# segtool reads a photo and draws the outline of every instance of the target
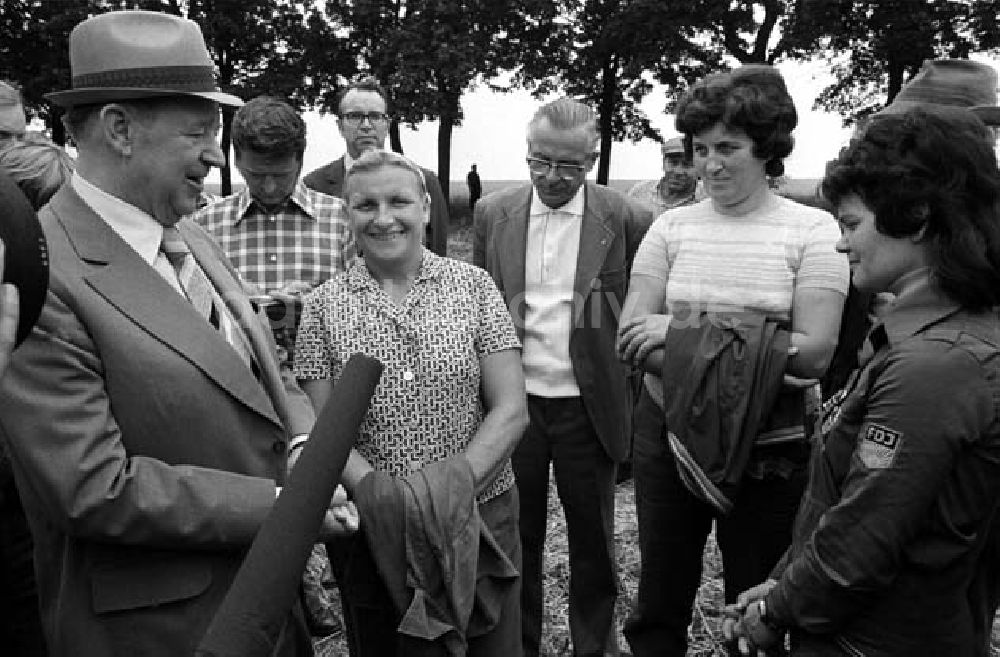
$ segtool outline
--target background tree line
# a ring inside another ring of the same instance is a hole
[[[839,113],[848,125],[887,104],[926,59],[996,51],[1000,46],[1000,0],[394,0],[4,0],[0,5],[0,77],[21,86],[29,115],[43,119],[57,142],[66,142],[56,109],[45,102],[42,94],[70,86],[67,40],[73,26],[88,16],[117,9],[147,9],[182,15],[201,24],[224,90],[248,98],[264,93],[284,97],[299,108],[333,112],[333,98],[340,84],[360,73],[374,74],[392,93],[390,148],[403,153],[398,126],[438,120],[438,177],[448,194],[452,130],[463,121],[461,97],[479,84],[502,92],[524,87],[539,96],[555,91],[588,100],[598,111],[603,135],[597,179],[606,185],[613,141],[661,138],[638,105],[658,83],[665,85],[664,111],[670,111],[687,86],[709,72],[737,63],[823,60],[835,78],[819,95],[813,108]],[[224,114],[222,143],[228,153],[231,114]],[[222,174],[222,193],[231,192],[229,167]]]

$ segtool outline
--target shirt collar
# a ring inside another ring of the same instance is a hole
[[[345,151],[343,158],[344,160],[344,165],[345,177],[346,174],[354,164],[355,160],[350,154],[350,153]]]
[[[532,197],[529,215],[538,215],[545,214],[552,211],[557,211],[573,215],[577,217],[582,217],[585,206],[585,188],[586,184],[582,184],[578,189],[575,195],[564,205],[556,209],[550,207],[543,203],[539,197],[536,189],[532,187]]]
[[[922,268],[903,277],[899,282],[899,291],[895,300],[884,317],[883,325],[890,344],[896,344],[905,339],[911,337],[925,328],[940,321],[958,311],[961,306],[945,295],[933,282],[930,268]]]
[[[374,289],[378,287],[378,282],[374,279],[365,265],[363,255],[353,259],[347,268],[346,279],[348,287],[355,292],[365,289]],[[415,285],[431,280],[440,280],[445,264],[445,258],[441,257],[424,247],[422,251],[422,257],[421,264],[414,282]]]
[[[148,264],[152,265],[159,253],[164,227],[150,215],[142,210],[106,192],[85,179],[79,172],[75,172],[71,180],[74,191]]]
[[[282,211],[285,211],[289,204],[293,204],[297,206],[311,219],[316,219],[316,210],[315,206],[307,188],[301,179],[297,183],[292,193],[282,206]],[[254,201],[251,195],[248,187],[244,187],[238,194],[236,202],[236,219],[235,224],[239,224],[253,205]],[[263,212],[258,203],[257,207]]]

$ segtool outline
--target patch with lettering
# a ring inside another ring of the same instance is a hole
[[[903,437],[902,433],[884,426],[876,424],[868,424],[857,448],[859,457],[866,467],[870,469],[885,469],[890,467],[901,444]]]

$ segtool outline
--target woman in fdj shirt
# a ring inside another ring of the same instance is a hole
[[[878,117],[829,164],[821,191],[834,205],[844,234],[837,246],[850,260],[854,284],[861,290],[892,293],[897,298],[870,333],[859,371],[823,409],[823,435],[814,448],[808,488],[796,522],[793,545],[770,581],[741,596],[742,618],[729,631],[744,642],[745,652],[776,646],[789,631],[795,655],[973,655],[981,651],[967,594],[1000,490],[1000,326],[994,309],[1000,302],[1000,181],[991,131],[969,112],[959,109],[917,109]]]
[[[708,314],[750,312],[782,323],[789,331],[793,355],[787,359],[786,373],[808,380],[822,375],[835,347],[841,311],[848,284],[847,261],[833,248],[840,234],[830,214],[775,195],[768,187],[768,177],[783,174],[783,160],[792,150],[796,110],[779,73],[770,66],[748,65],[731,72],[712,75],[696,83],[677,106],[677,129],[684,134],[709,198],[695,205],[666,211],[650,228],[637,253],[619,332],[621,358],[649,372],[636,410],[633,455],[642,566],[638,597],[624,632],[635,655],[684,655],[694,599],[700,578],[703,549],[714,519],[723,561],[726,600],[733,601],[740,592],[765,578],[790,543],[793,518],[805,483],[808,452],[801,411],[796,426],[786,428],[783,445],[753,448],[729,512],[724,515],[688,490],[677,471],[678,458],[668,445],[664,423],[665,397],[660,377],[669,322],[689,324]]]

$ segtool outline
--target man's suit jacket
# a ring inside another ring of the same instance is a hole
[[[51,271],[49,294],[34,332],[15,354],[0,393],[0,428],[10,447],[15,476],[33,532],[42,614],[52,656],[192,655],[275,497],[275,483],[283,481],[288,437],[309,431],[314,417],[307,399],[276,363],[270,332],[259,323],[223,254],[200,227],[186,219],[178,225],[196,258],[247,333],[260,369],[260,383],[221,335],[66,184],[39,215],[50,249]],[[289,645],[305,637],[287,624],[282,655],[302,654]]]
[[[573,322],[569,348],[574,374],[591,421],[608,455],[617,462],[627,457],[630,434],[632,401],[627,386],[627,369],[617,358],[615,343],[618,320],[625,297],[632,259],[641,240],[654,218],[651,210],[613,190],[587,182],[585,189],[585,206],[581,229],[574,289]],[[477,204],[474,213],[473,262],[489,272],[503,294],[522,339],[525,313],[525,251],[532,187],[528,184],[499,191],[482,198]]]
[[[449,206],[436,175],[428,169],[421,167],[431,199],[430,218],[427,239],[428,248],[442,257],[447,255],[447,241],[449,226]],[[309,173],[303,180],[307,187],[343,199],[343,184],[346,172],[344,156]]]

